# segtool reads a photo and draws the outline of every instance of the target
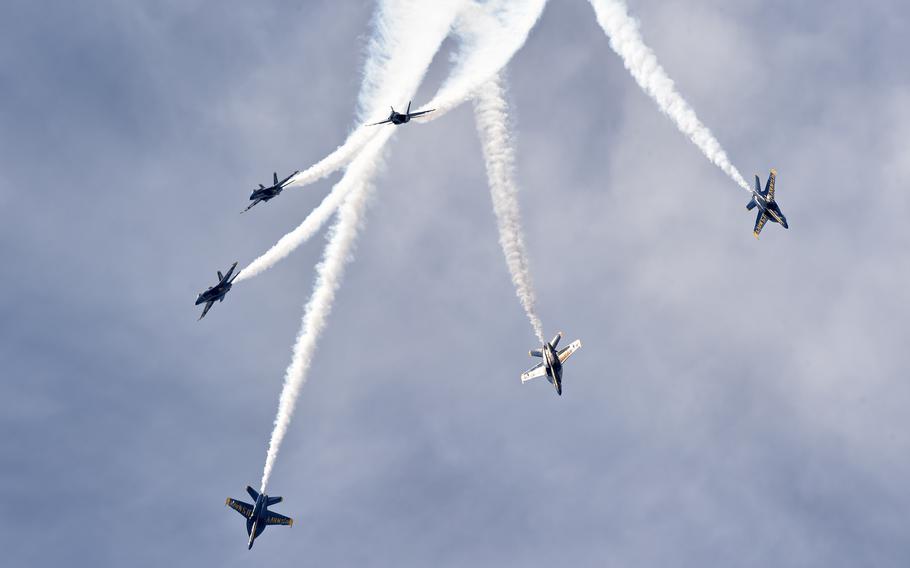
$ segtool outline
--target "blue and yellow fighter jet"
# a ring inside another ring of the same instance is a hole
[[[224,297],[230,291],[234,279],[239,276],[239,272],[232,277],[232,275],[238,263],[235,261],[225,275],[218,271],[217,276],[219,281],[216,285],[199,294],[195,303],[195,305],[205,304],[203,311],[199,318],[201,320],[216,301],[223,302]]]
[[[529,351],[529,356],[542,358],[545,360],[521,375],[521,381],[524,383],[538,377],[546,376],[548,381],[553,384],[558,395],[562,395],[562,365],[581,345],[581,340],[576,340],[562,350],[557,351],[556,347],[563,336],[563,332],[558,332],[549,343],[544,343],[541,348]]]
[[[293,519],[277,513],[269,511],[268,507],[282,501],[282,497],[271,497],[265,494],[260,494],[248,485],[245,490],[255,501],[254,505],[230,498],[226,499],[226,505],[238,512],[246,519],[246,528],[249,536],[248,549],[252,548],[255,539],[270,525],[280,525],[293,526]]]
[[[753,191],[753,197],[747,205],[747,210],[751,210],[757,206],[758,210],[753,234],[757,240],[760,233],[766,222],[770,219],[788,229],[788,224],[786,219],[775,200],[775,191],[776,169],[771,169],[764,191],[761,190],[760,178],[755,174],[755,187]]]
[[[271,199],[278,196],[283,190],[291,179],[300,172],[296,171],[280,181],[277,179],[277,172],[273,172],[273,184],[269,188],[259,183],[259,188],[253,190],[249,198],[253,202],[240,213],[244,213],[260,202],[267,202]]]
[[[436,109],[430,109],[411,113],[410,110],[411,102],[409,101],[406,112],[402,113],[395,111],[394,107],[391,107],[391,113],[387,119],[377,123],[367,124],[367,126],[381,125],[382,124],[391,123],[395,125],[399,125],[407,123],[413,118],[427,114],[434,111]]]

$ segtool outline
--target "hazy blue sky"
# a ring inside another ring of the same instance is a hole
[[[586,0],[554,0],[508,69],[527,241],[545,327],[585,343],[567,366],[562,399],[544,382],[519,384],[533,340],[502,259],[470,105],[428,124],[403,127],[394,139],[357,249],[270,484],[295,526],[271,528],[249,553],[242,519],[222,504],[258,482],[284,371],[324,241],[317,237],[270,272],[239,286],[200,323],[192,301],[231,261],[249,262],[302,219],[339,177],[293,191],[240,217],[250,189],[271,176],[310,165],[342,142],[352,123],[373,1],[82,1],[6,0],[0,8],[0,254],[4,262],[0,304],[0,547],[9,566],[247,566],[248,562],[335,566],[907,566],[910,561],[910,383],[908,379],[910,140],[910,6],[901,1],[629,0],[645,39],[745,176],[778,169],[777,196],[792,228],[769,225],[755,242],[746,195],[705,159],[639,89],[612,51]],[[448,43],[414,103],[427,100],[448,72]]]

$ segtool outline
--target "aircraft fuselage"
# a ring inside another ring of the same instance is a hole
[[[251,194],[249,200],[258,200],[267,201],[279,195],[283,188],[279,187],[268,187],[254,190]]]
[[[266,522],[262,518],[267,510],[268,496],[264,494],[260,494],[256,501],[253,511],[250,517],[247,521],[247,531],[249,536],[248,549],[251,549],[255,540],[264,530],[266,526]]]
[[[562,364],[559,358],[556,350],[551,343],[545,343],[542,349],[544,357],[547,376],[551,383],[553,383],[559,395],[561,395],[561,386]]]
[[[199,305],[211,301],[218,301],[223,299],[232,286],[232,282],[224,282],[210,288],[204,292],[198,295],[195,305]]]
[[[788,228],[787,222],[776,201],[767,200],[767,197],[757,192],[753,192],[753,198],[758,207],[762,212],[767,214],[771,221],[781,224],[784,228]]]
[[[392,124],[399,125],[409,122],[410,118],[409,114],[403,114],[394,112],[390,115],[390,119]]]

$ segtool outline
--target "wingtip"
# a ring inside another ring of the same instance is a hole
[[[753,232],[753,235],[757,241],[759,238],[759,234],[755,232]]]
[[[770,172],[771,174],[776,176],[777,172],[775,168],[771,168]]]

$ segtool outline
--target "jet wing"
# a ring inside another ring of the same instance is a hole
[[[541,377],[546,375],[546,368],[544,363],[539,363],[534,367],[530,369],[521,375],[521,379],[522,383],[529,381],[535,378]]]
[[[264,518],[267,525],[280,525],[293,526],[293,519],[283,515],[269,511]]]
[[[368,126],[379,125],[389,123],[391,122],[391,118],[390,118],[383,121],[375,123],[367,124],[365,125]]]
[[[558,352],[558,357],[561,363],[565,362],[577,349],[581,347],[581,340],[576,340],[566,347]]]
[[[762,230],[768,219],[768,215],[760,211],[756,219],[755,227],[753,233],[756,239],[759,238],[759,235]]]
[[[765,189],[765,193],[768,197],[770,201],[774,201],[774,197],[776,176],[776,170],[772,169],[769,176]]]
[[[246,518],[250,518],[252,514],[253,510],[253,506],[247,503],[229,498],[227,498],[225,504],[236,511],[242,515]]]
[[[241,214],[247,211],[257,204],[263,200],[261,198],[257,198],[257,199],[241,212]]]
[[[199,318],[199,320],[203,319],[207,313],[214,303],[216,301],[212,300],[211,300],[206,303],[202,313]]]
[[[431,112],[435,111],[435,109],[430,109],[426,110],[412,113],[410,113],[410,117],[412,118],[427,114]]]

